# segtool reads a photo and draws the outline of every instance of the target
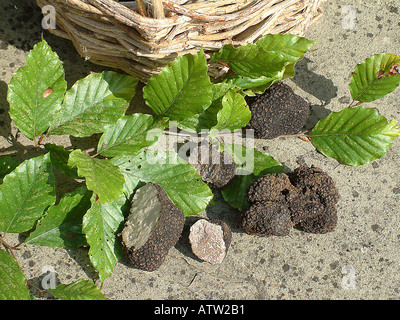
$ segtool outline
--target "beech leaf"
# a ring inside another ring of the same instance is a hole
[[[187,216],[199,213],[205,209],[213,197],[212,191],[201,179],[194,167],[180,158],[175,152],[164,152],[153,150],[145,150],[135,156],[113,158],[112,160],[121,170],[127,182],[125,190],[128,196],[133,192],[133,188],[140,182],[153,182],[159,184],[165,190],[169,197],[184,213]]]
[[[54,288],[50,288],[50,291],[54,297],[63,300],[106,300],[106,299],[97,286],[91,281],[87,280],[80,279],[68,285],[60,284]]]
[[[17,262],[12,255],[5,251],[0,249],[0,300],[34,300],[34,298],[31,294],[25,283],[26,281],[25,277]]]
[[[138,82],[138,79],[125,75],[110,71],[106,71],[101,73],[89,75],[85,78],[77,81],[67,92],[60,111],[56,114],[49,130],[49,134],[57,135],[66,134],[72,135],[78,137],[87,137],[93,134],[103,132],[107,126],[112,125],[121,117],[124,115],[135,93],[135,88]]]
[[[34,230],[25,241],[25,243],[57,248],[64,247],[72,249],[75,249],[86,244],[86,240],[84,235],[82,232],[82,218],[91,205],[90,199],[92,193],[87,190],[86,187],[81,187],[76,190],[63,196],[58,204],[49,208],[44,217],[40,219]]]
[[[85,177],[86,181],[86,185],[88,189],[93,191],[98,197],[98,201],[102,203],[111,202],[119,198],[123,193],[123,187],[125,180],[121,170],[117,167],[108,159],[102,159],[92,158],[80,150],[76,150],[72,151],[69,157],[68,165],[72,167],[77,167],[79,177]]]
[[[22,163],[13,171],[4,177],[2,186],[0,184],[0,231],[8,233],[16,233],[28,231],[35,225],[37,220],[42,216],[47,207],[53,204],[56,199],[54,185],[55,183],[49,154],[27,160]]]
[[[9,113],[11,118],[23,134],[32,140],[47,130],[55,113],[60,110],[61,106],[67,86],[65,79],[63,67],[57,54],[53,52],[45,40],[35,45],[26,58],[26,66],[20,68],[13,76],[8,87],[7,99],[10,104],[10,109]]]
[[[167,117],[171,120],[179,122],[192,118],[194,115],[203,113],[205,109],[210,106],[212,97],[212,85],[207,74],[208,69],[203,50],[193,55],[191,54],[184,55],[179,57],[168,65],[158,74],[151,77],[143,89],[143,96],[147,105],[154,111],[156,115]]]
[[[85,233],[87,242],[90,245],[89,254],[90,261],[99,273],[100,280],[103,281],[112,274],[115,265],[122,255],[122,246],[120,241],[117,241],[117,234],[120,232],[124,222],[124,218],[123,209],[126,199],[124,195],[114,201],[104,204],[97,201],[94,193],[91,198],[91,208],[88,210],[83,219],[83,232]]]
[[[400,134],[397,121],[391,120],[389,123],[386,118],[380,115],[376,110],[362,106],[354,108],[346,108],[339,112],[333,112],[326,118],[319,121],[309,135],[311,141],[318,151],[327,156],[336,159],[341,163],[350,165],[357,166],[369,163],[383,156],[387,151],[389,147]]]
[[[400,84],[400,57],[393,54],[381,53],[383,54],[377,54],[367,59],[356,66],[354,71],[351,76],[350,91],[354,101],[369,102],[382,98],[389,93],[394,91]]]
[[[138,113],[123,117],[116,122],[115,125],[111,126],[105,130],[99,141],[97,150],[101,155],[111,157],[133,154],[141,150],[142,148],[150,146],[157,142],[167,124],[163,120],[159,121],[155,121],[154,117],[150,115]]]

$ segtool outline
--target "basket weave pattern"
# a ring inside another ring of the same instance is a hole
[[[80,54],[94,63],[120,69],[144,81],[154,74],[160,72],[163,67],[179,55],[197,52],[202,46],[207,54],[218,50],[225,44],[241,45],[251,43],[266,33],[284,33],[288,32],[302,36],[310,24],[314,22],[321,14],[320,5],[324,0],[142,0],[127,2],[118,2],[114,0],[36,0],[40,7],[51,5],[56,11],[57,28],[48,30],[57,35],[71,40]],[[211,75],[217,77],[221,70],[212,69]]]

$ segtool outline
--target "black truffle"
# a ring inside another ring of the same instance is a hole
[[[323,213],[313,217],[303,219],[299,224],[299,228],[306,232],[322,234],[332,231],[336,228],[338,219],[336,211],[336,208],[333,206],[325,208]]]
[[[251,234],[255,234],[261,236],[284,236],[289,235],[291,228],[292,230],[291,212],[286,204],[279,202],[262,201],[254,204],[242,214],[242,226],[246,233]]]
[[[288,235],[291,226],[296,226],[306,232],[319,233],[325,233],[334,230],[337,224],[337,218],[336,205],[340,196],[332,178],[320,169],[313,166],[310,167],[302,166],[293,171],[289,176],[283,173],[279,174],[270,174],[262,177],[254,181],[248,189],[246,197],[248,201],[251,205],[249,209],[244,212],[242,222],[243,229],[248,233],[263,235]],[[289,214],[291,223],[287,222]],[[281,218],[281,222],[275,220]]]
[[[315,233],[326,233],[335,229],[337,224],[337,218],[336,205],[340,197],[339,193],[332,178],[321,169],[314,166],[309,167],[301,166],[290,173],[290,179],[292,183],[299,191],[301,201],[297,201],[297,209],[293,207],[293,218],[297,224],[299,221],[299,227],[305,231]],[[298,208],[298,204],[302,204],[302,209]],[[292,207],[295,206],[293,202]]]
[[[268,89],[262,95],[258,96],[254,102],[248,101],[251,112],[251,118],[248,127],[254,129],[256,138],[268,139],[272,139],[282,135],[295,134],[299,132],[304,126],[310,114],[310,105],[301,97],[295,94],[293,90],[287,85],[282,82],[277,82]]]
[[[297,193],[296,189],[291,183],[288,176],[285,174],[269,174],[264,176],[263,176],[253,182],[248,189],[246,196],[249,203],[253,203],[263,201],[285,201],[290,193]]]
[[[203,143],[194,149],[191,153],[188,159],[191,164],[193,165],[204,182],[208,184],[209,187],[217,189],[225,187],[232,181],[236,174],[237,170],[237,165],[235,164],[231,155],[225,151],[221,152],[219,151],[217,146],[206,143],[206,144]]]
[[[185,219],[183,212],[169,199],[167,194],[160,185],[149,183],[137,190],[133,198],[130,213],[126,221],[125,226],[122,232],[122,242],[127,251],[129,259],[134,267],[140,269],[147,271],[153,271],[158,269],[163,263],[170,249],[176,244],[180,237],[184,227]]]

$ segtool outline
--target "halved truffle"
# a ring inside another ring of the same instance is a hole
[[[304,126],[310,114],[310,105],[301,97],[295,94],[291,87],[280,81],[274,84],[254,101],[249,103],[249,107],[251,111],[251,118],[247,127],[254,129],[256,138],[272,139],[282,135],[295,134],[299,132]]]
[[[208,184],[210,188],[214,188],[218,189],[227,186],[232,181],[236,174],[237,170],[237,165],[235,164],[231,155],[225,151],[221,152],[219,151],[217,146],[206,143],[202,143],[192,151],[188,159],[189,163],[193,165],[204,182]]]
[[[123,230],[121,234],[123,246],[126,248],[129,259],[134,267],[147,271],[153,271],[159,268],[163,263],[170,249],[176,244],[180,237],[184,227],[185,219],[183,212],[169,199],[167,194],[160,185],[149,183],[137,190],[132,200],[130,214],[127,219]]]
[[[193,224],[190,229],[189,240],[194,254],[200,259],[208,262],[212,264],[218,264],[222,263],[226,255],[231,242],[232,236],[230,228],[224,221],[215,219],[210,220],[206,219],[200,219]]]

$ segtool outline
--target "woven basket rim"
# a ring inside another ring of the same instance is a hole
[[[263,35],[269,33],[282,33],[289,32],[302,36],[307,28],[322,14],[320,4],[326,0],[139,0],[127,2],[111,0],[36,0],[39,6],[50,4],[57,8],[58,29],[48,31],[71,40],[81,56],[96,63],[123,70],[145,81],[152,75],[161,71],[162,67],[180,55],[195,52],[202,48],[208,53],[218,50],[225,44],[242,45],[253,43]],[[155,9],[147,6],[146,17],[140,14],[137,6],[145,1],[162,4],[162,18],[153,18]]]

